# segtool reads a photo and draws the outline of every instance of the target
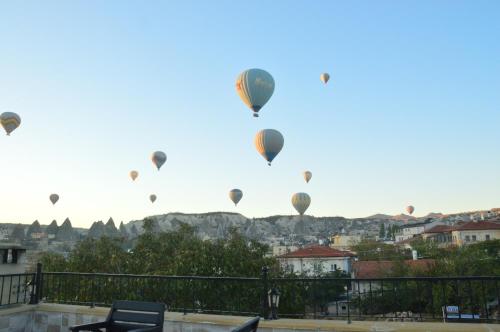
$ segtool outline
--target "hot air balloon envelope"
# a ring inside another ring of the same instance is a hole
[[[269,165],[282,149],[284,144],[284,139],[282,135],[279,131],[272,129],[265,129],[258,132],[255,137],[254,141],[257,151],[267,160]]]
[[[321,81],[325,84],[327,84],[328,80],[329,82],[330,76],[328,73],[322,73],[320,76]]]
[[[161,151],[157,151],[152,154],[151,159],[153,163],[157,168],[159,170],[166,161],[167,159],[167,157],[165,153]]]
[[[309,206],[311,202],[311,200],[310,196],[306,193],[295,193],[292,197],[292,204],[297,211],[300,215],[303,215]]]
[[[150,201],[153,203],[156,201],[157,197],[155,194],[151,194],[150,197]]]
[[[16,129],[21,123],[21,119],[19,115],[15,113],[11,112],[5,112],[0,115],[0,122],[7,134],[8,135]]]
[[[254,116],[258,118],[258,113],[263,106],[268,102],[274,92],[275,84],[273,77],[267,72],[261,69],[250,69],[243,72],[237,77],[236,84],[236,89],[238,94],[244,103],[254,112]]]
[[[59,199],[59,195],[57,194],[51,194],[49,197],[49,198],[53,205],[55,205]]]
[[[235,207],[242,198],[243,194],[241,190],[239,189],[232,189],[229,193],[229,197],[233,202],[235,205]]]
[[[307,183],[311,180],[312,177],[312,173],[309,171],[305,171],[303,174],[304,178]]]
[[[130,171],[129,175],[133,181],[135,181],[139,174],[138,171],[132,170],[134,171]]]

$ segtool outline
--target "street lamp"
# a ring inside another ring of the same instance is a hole
[[[273,287],[273,288],[269,290],[268,295],[268,303],[271,310],[269,317],[270,320],[274,319],[278,319],[277,315],[277,311],[279,304],[279,300],[280,294],[279,290]]]

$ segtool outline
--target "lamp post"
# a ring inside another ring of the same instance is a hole
[[[274,320],[278,319],[277,314],[277,309],[278,311],[280,293],[278,289],[274,287],[268,291],[268,303],[271,310],[271,312],[268,319],[273,320],[274,318]]]

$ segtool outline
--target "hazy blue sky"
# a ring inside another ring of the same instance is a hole
[[[89,226],[92,221],[110,218],[127,221],[154,214],[173,212],[237,211],[249,217],[295,213],[289,200],[294,192],[307,191],[313,199],[308,214],[360,217],[376,213],[400,214],[408,203],[416,206],[416,216],[432,212],[447,213],[500,206],[500,1],[235,1],[25,1],[0,2],[0,111],[15,111],[22,116],[22,125],[9,137],[1,136],[0,222],[30,222],[36,219],[43,223],[70,217],[74,225]],[[256,120],[235,92],[235,79],[242,70],[256,67],[270,71],[276,82],[275,93]],[[277,128],[285,137],[285,147],[270,168],[254,148],[254,133],[263,128]],[[154,150],[165,150],[169,159],[159,173],[148,159]],[[244,198],[236,209],[228,198],[228,191],[235,187],[244,190]],[[300,173],[308,168],[314,175],[309,185],[304,182]],[[60,193],[61,200],[54,208],[47,197],[53,192]],[[318,78],[323,71],[331,73],[330,83],[325,87]],[[141,173],[136,184],[127,177],[132,168]],[[159,195],[154,206],[147,200],[150,192]]]

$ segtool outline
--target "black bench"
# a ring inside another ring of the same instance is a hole
[[[260,318],[261,317],[256,317],[248,321],[242,325],[232,330],[231,332],[256,332],[257,330]]]
[[[108,332],[123,332],[127,331],[132,332],[159,332],[163,331],[165,305],[161,303],[130,301],[115,301],[112,306],[106,320],[107,321],[70,327],[70,331],[100,331],[104,329]]]

